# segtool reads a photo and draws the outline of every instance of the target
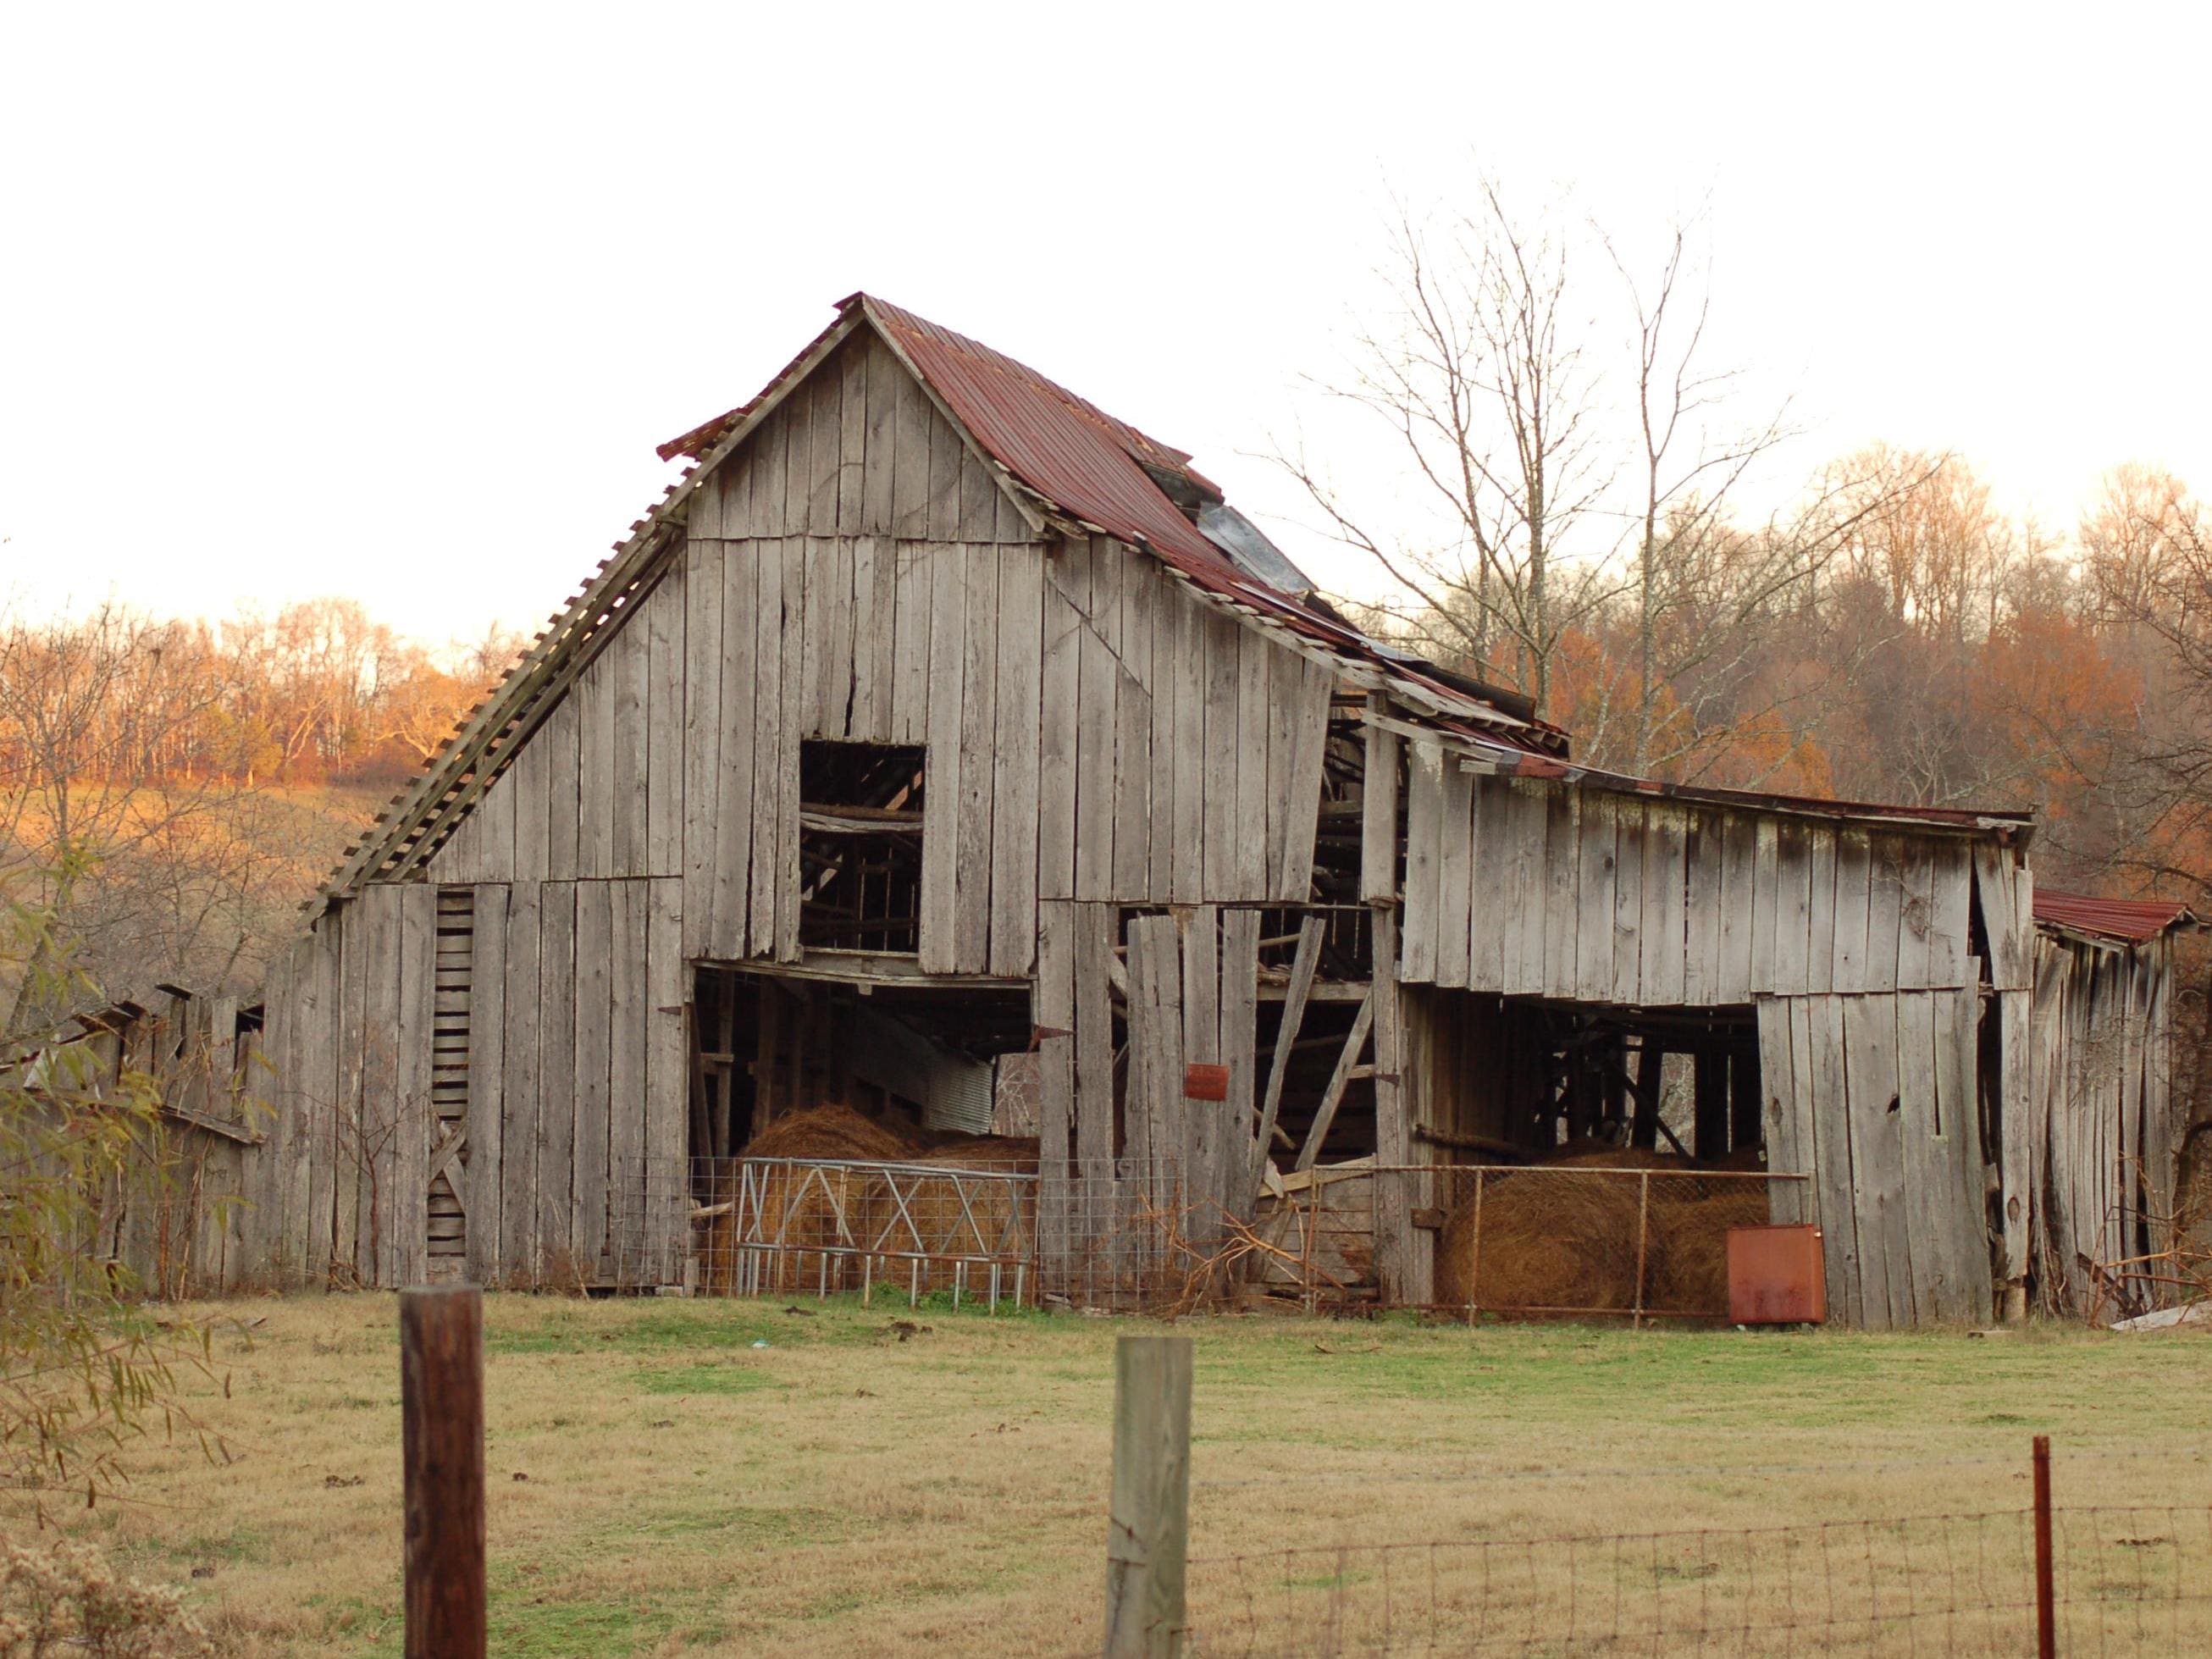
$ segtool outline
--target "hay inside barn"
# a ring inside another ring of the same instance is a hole
[[[789,1114],[775,1121],[747,1143],[738,1161],[714,1166],[707,1198],[708,1224],[703,1248],[702,1287],[719,1293],[736,1290],[751,1246],[772,1246],[758,1252],[761,1289],[842,1289],[858,1282],[859,1263],[854,1252],[864,1238],[866,1208],[875,1177],[866,1170],[753,1164],[758,1159],[877,1162],[915,1157],[921,1151],[919,1137],[834,1103]]]

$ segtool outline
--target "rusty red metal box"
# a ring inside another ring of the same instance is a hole
[[[1184,1091],[1186,1098],[1200,1101],[1218,1102],[1226,1101],[1230,1078],[1229,1068],[1225,1066],[1191,1062],[1186,1067]]]
[[[1820,1229],[1808,1224],[1730,1228],[1727,1238],[1730,1321],[1738,1324],[1822,1323],[1826,1318],[1823,1239]]]

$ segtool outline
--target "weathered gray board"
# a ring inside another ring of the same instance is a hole
[[[1741,1006],[1757,996],[1954,988],[1973,982],[1967,945],[1975,842],[1956,836],[1868,832],[1759,811],[1610,793],[1591,787],[1466,774],[1438,739],[1414,738],[1409,747],[1401,978],[1410,982],[1613,1006]]]
[[[2176,1184],[2175,1146],[2172,1138],[2171,945],[2164,937],[2126,949],[2051,933],[2034,940],[2035,982],[2029,1032],[2032,1109],[2017,1126],[2030,1202],[2024,1233],[2047,1311],[2118,1314],[2125,1299],[2153,1304],[2166,1299],[2141,1258],[2170,1249]]]
[[[1993,1264],[1985,1221],[1985,1170],[1976,1090],[1977,990],[1960,989],[1761,998],[1757,1000],[1765,1136],[1770,1168],[1808,1175],[1803,1188],[1776,1187],[1775,1220],[1815,1222],[1824,1231],[1830,1319],[1875,1329],[1991,1317]]]

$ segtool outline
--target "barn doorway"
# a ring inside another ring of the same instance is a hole
[[[812,1107],[843,1105],[908,1137],[1019,1132],[1029,1094],[1033,1031],[1027,981],[944,981],[921,977],[842,976],[708,963],[696,968],[691,1022],[690,1146],[694,1157],[734,1157],[772,1123]]]

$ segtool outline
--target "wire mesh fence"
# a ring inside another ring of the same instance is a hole
[[[1192,1652],[1203,1655],[1553,1654],[1565,1652],[2015,1655],[2036,1650],[2036,1584],[2033,1510],[2023,1509],[1754,1528],[1382,1544],[1194,1557],[1188,1564]],[[2060,1508],[2052,1511],[2057,1626],[2063,1651],[2074,1654],[2212,1651],[2212,1507]]]
[[[964,1163],[741,1157],[642,1161],[616,1188],[610,1243],[617,1284],[632,1288],[678,1286],[704,1295],[892,1294],[916,1304],[925,1295],[948,1291],[955,1303],[1036,1304],[1051,1297],[1105,1309],[1153,1307],[1171,1296],[1186,1255],[1172,1219],[1179,1213],[1180,1184],[1173,1169],[1118,1160],[1093,1170],[1080,1165],[1042,1182],[1034,1162],[978,1158]]]

